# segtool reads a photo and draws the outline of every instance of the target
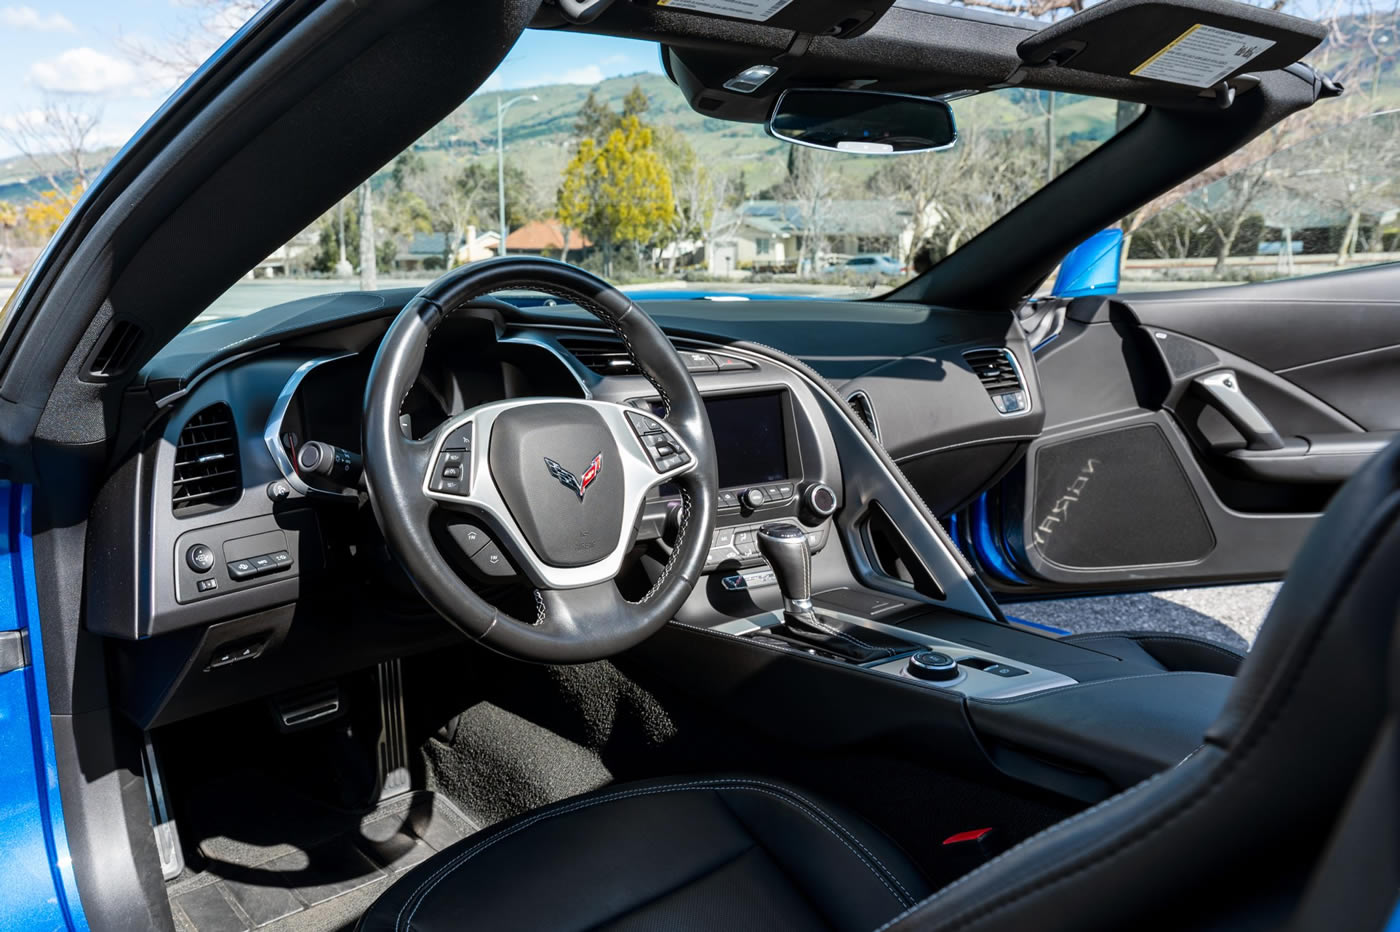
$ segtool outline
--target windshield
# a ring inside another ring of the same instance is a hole
[[[945,256],[1089,152],[1138,113],[1106,99],[1014,89],[954,101],[960,139],[950,151],[900,156],[830,153],[773,140],[760,126],[721,121],[696,113],[659,69],[655,45],[606,37],[527,32],[495,76],[480,91],[297,237],[260,263],[201,315],[202,324],[296,298],[353,288],[419,287],[453,266],[503,253],[557,257],[600,274],[632,293],[714,297],[863,297],[888,290]]]

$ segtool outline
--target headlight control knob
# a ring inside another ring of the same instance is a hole
[[[197,573],[205,573],[212,569],[215,563],[215,555],[211,548],[203,544],[196,544],[187,549],[186,560],[188,566]]]

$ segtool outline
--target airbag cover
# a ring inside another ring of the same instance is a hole
[[[607,557],[619,544],[624,506],[624,475],[612,432],[600,414],[583,405],[548,402],[510,410],[497,417],[491,430],[489,464],[500,494],[531,547],[542,562],[559,567],[585,566]],[[585,476],[596,456],[601,455],[600,468],[588,482]],[[548,460],[563,468],[563,478],[550,466]]]

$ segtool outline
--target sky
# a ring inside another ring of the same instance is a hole
[[[0,159],[17,153],[4,137],[3,129],[14,124],[16,116],[42,107],[46,100],[58,100],[101,115],[95,144],[120,145],[136,131],[178,85],[179,75],[146,59],[133,49],[193,48],[201,59],[238,26],[255,5],[251,0],[236,0],[222,5],[216,0],[26,0],[0,0]],[[592,84],[611,76],[660,70],[655,44],[613,38],[528,31],[483,89],[492,90],[556,83]]]

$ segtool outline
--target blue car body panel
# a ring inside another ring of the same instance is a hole
[[[31,541],[31,487],[0,482],[0,632],[21,632],[27,637],[29,665],[0,674],[0,849],[4,854],[4,882],[0,884],[0,928],[7,930],[89,929],[79,900],[63,821],[41,639],[37,627],[37,599]]]
[[[1115,294],[1118,289],[1124,232],[1119,229],[1105,229],[1087,238],[1067,254],[1063,260],[1051,294],[1057,297],[1067,298],[1090,295]]]

